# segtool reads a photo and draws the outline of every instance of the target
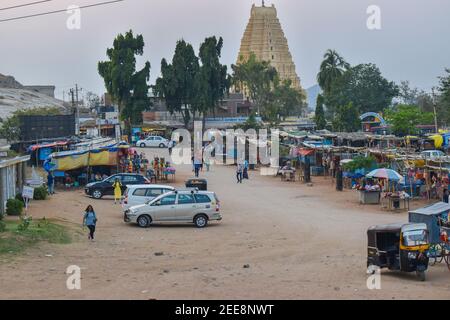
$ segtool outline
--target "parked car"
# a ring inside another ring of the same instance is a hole
[[[173,191],[160,196],[145,204],[134,206],[124,211],[124,221],[128,223],[135,223],[145,229],[154,223],[172,222],[177,223],[193,223],[196,227],[201,228],[206,227],[209,221],[218,221],[223,220],[220,211],[220,202],[214,192],[193,190],[186,190],[184,191]]]
[[[152,147],[167,148],[169,143],[169,140],[164,138],[160,136],[150,136],[148,137],[140,140],[136,142],[136,146],[143,148],[148,147]]]
[[[114,193],[113,183],[118,179],[122,185],[122,193],[125,191],[128,185],[135,185],[150,184],[150,180],[144,176],[139,174],[132,174],[125,173],[121,174],[117,174],[113,175],[102,181],[90,183],[86,185],[85,189],[85,193],[90,196],[96,199],[100,199],[106,195],[113,195]]]
[[[430,159],[434,160],[435,159],[439,159],[446,156],[446,155],[443,151],[437,150],[429,150],[421,152],[421,156],[426,159]]]
[[[129,185],[126,190],[123,197],[122,206],[124,210],[128,209],[133,206],[144,204],[152,200],[161,195],[175,190],[175,188],[170,186],[162,185]]]

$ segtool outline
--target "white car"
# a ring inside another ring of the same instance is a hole
[[[145,139],[137,141],[136,144],[137,147],[145,148],[146,147],[152,147],[167,148],[170,141],[160,136],[150,136]]]
[[[163,185],[150,185],[128,185],[125,191],[123,196],[122,203],[123,210],[126,210],[133,206],[144,204],[156,198],[161,195],[175,190],[175,188],[171,186]]]
[[[215,192],[190,190],[180,191],[177,190],[160,196],[145,204],[134,206],[124,211],[124,221],[127,223],[135,223],[142,228],[146,228],[155,223],[192,223],[199,228],[203,228],[207,226],[208,222],[213,221],[219,221],[223,219],[220,213],[220,203]]]
[[[421,156],[426,159],[430,159],[434,160],[435,159],[439,159],[446,156],[446,155],[443,151],[437,150],[429,150],[421,152]]]

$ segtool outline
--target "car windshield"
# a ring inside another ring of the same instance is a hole
[[[403,233],[403,244],[406,246],[414,246],[423,245],[428,243],[427,231],[425,230],[410,230],[412,231],[407,231]]]

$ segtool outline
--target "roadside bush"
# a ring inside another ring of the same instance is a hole
[[[34,189],[34,200],[46,200],[48,193],[47,188],[45,187],[39,187]]]
[[[20,216],[22,213],[24,206],[23,202],[19,200],[15,199],[9,199],[8,201],[7,199],[6,210],[6,214],[10,216]]]
[[[22,217],[21,215],[20,219],[21,223],[18,226],[17,230],[20,231],[26,231],[30,225],[32,220],[32,217]]]
[[[17,193],[15,199],[16,199],[24,203],[25,203],[25,202],[22,196],[22,193],[18,193],[18,195]]]
[[[0,233],[5,232],[6,230],[6,226],[5,222],[4,222],[0,220]]]

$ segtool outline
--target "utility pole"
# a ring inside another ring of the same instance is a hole
[[[435,89],[433,86],[432,91],[433,108],[434,113],[435,127],[436,133],[440,132],[439,131],[438,126],[437,116],[436,103],[435,93]]]
[[[78,88],[78,84],[76,84],[75,87],[75,89],[73,88],[70,89],[70,93],[72,106],[74,108],[76,120],[75,119],[76,134],[77,136],[80,132],[80,124],[79,105],[80,104],[79,97],[79,91],[83,90],[80,88]]]

